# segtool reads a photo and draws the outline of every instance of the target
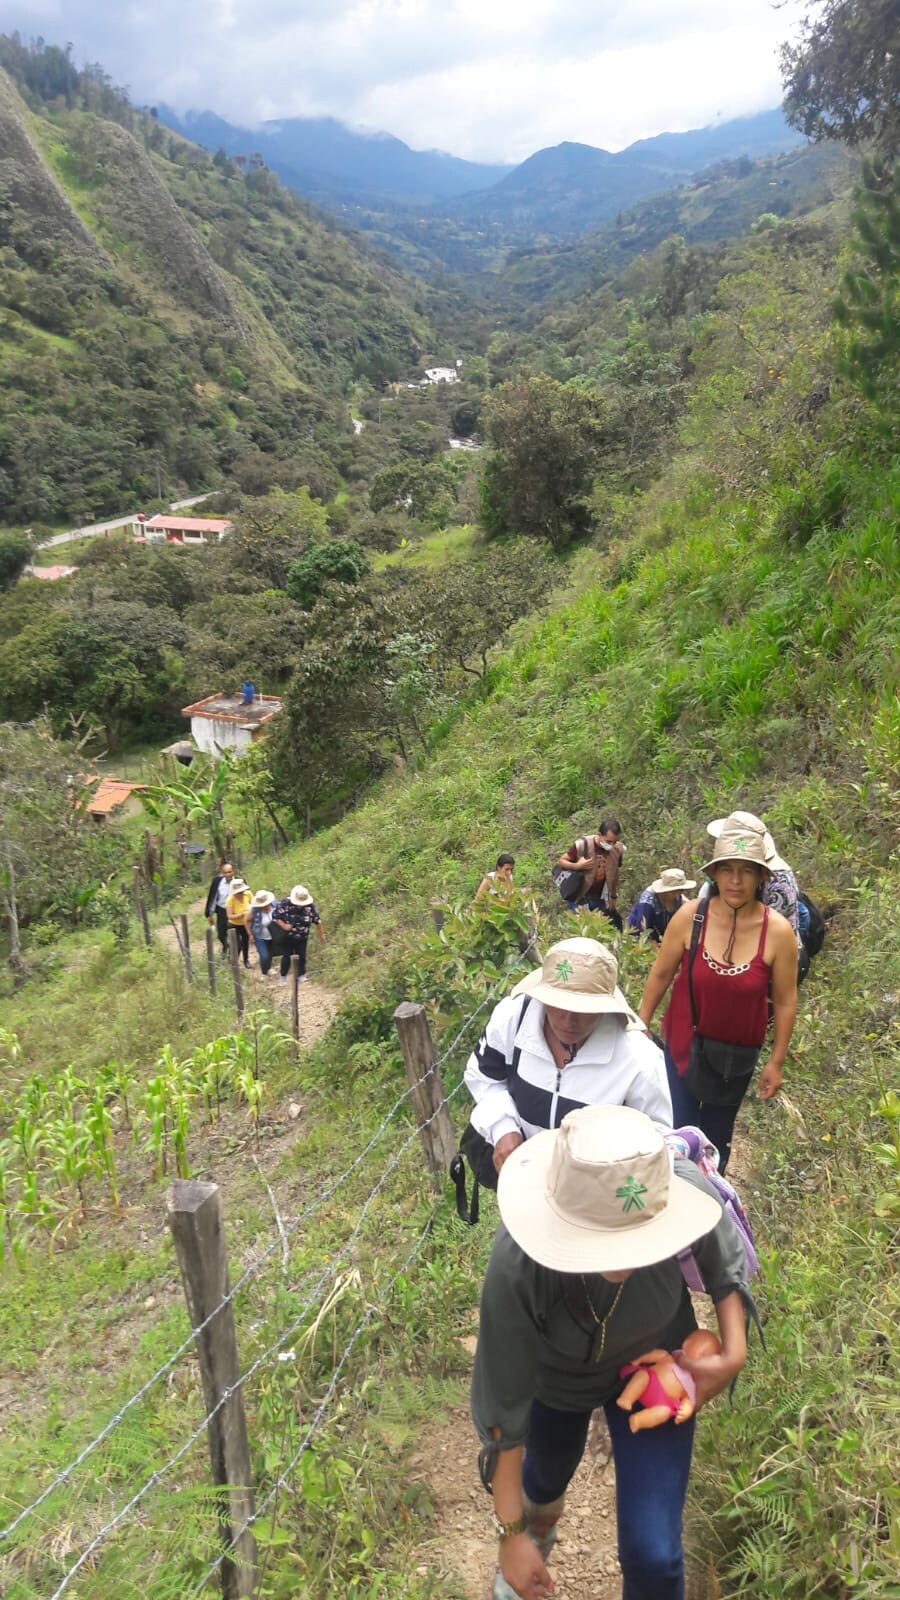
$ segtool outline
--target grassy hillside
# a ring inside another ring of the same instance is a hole
[[[761,1294],[769,1353],[755,1351],[734,1412],[720,1406],[704,1428],[692,1532],[725,1593],[889,1595],[893,1565],[889,1507],[898,1465],[884,1420],[897,1304],[895,1172],[878,1170],[877,1148],[890,1149],[889,1061],[896,1041],[898,728],[895,695],[898,476],[858,439],[798,496],[776,481],[755,494],[725,496],[708,471],[695,470],[679,491],[657,496],[624,539],[590,562],[590,582],[493,666],[488,685],[436,732],[425,769],[392,781],[337,829],[278,859],[252,863],[253,882],[310,881],[322,903],[331,936],[323,972],[347,999],[343,1025],[295,1070],[274,1041],[266,1053],[271,1109],[261,1156],[292,1213],[369,1138],[402,1083],[389,1031],[392,1006],[404,995],[431,1001],[436,1032],[467,1016],[515,950],[510,930],[450,914],[444,942],[430,928],[434,892],[466,904],[482,868],[500,846],[517,851],[519,878],[537,897],[542,938],[565,924],[546,879],[549,859],[605,805],[615,805],[627,827],[627,891],[634,894],[661,865],[701,860],[704,818],[739,803],[764,812],[802,881],[830,913],[829,942],[804,992],[786,1083],[793,1109],[747,1107],[753,1175],[749,1198],[766,1254]],[[53,1297],[39,1296],[40,1234],[4,1268],[7,1335],[20,1386],[63,1396],[47,1414],[15,1400],[13,1506],[74,1450],[180,1336],[179,1300],[158,1228],[162,1191],[124,1155],[131,1224],[90,1221],[57,1238]],[[414,1283],[346,1369],[348,1413],[320,1442],[321,1499],[283,1507],[283,1525],[296,1550],[283,1572],[302,1572],[305,1592],[324,1596],[375,1538],[389,1594],[454,1594],[429,1577],[397,1584],[426,1503],[408,1504],[398,1527],[391,1454],[441,1401],[441,1382],[466,1366],[456,1341],[471,1317],[480,1259],[449,1219],[448,1201]],[[8,1063],[8,1096],[65,1058],[89,1079],[113,1053],[145,1077],[166,1042],[179,1058],[226,1026],[227,997],[208,1009],[165,962],[83,934],[44,978],[4,1004],[2,1022],[20,1036],[21,1055]],[[177,1448],[184,1427],[164,1397],[149,1398],[97,1476],[52,1500],[29,1578],[15,1559],[8,1570],[16,1600],[44,1592],[36,1571],[58,1572],[147,1458]],[[260,1316],[287,1327],[320,1265],[346,1239],[378,1166],[370,1156],[339,1206],[329,1205],[295,1257],[290,1292],[271,1274],[240,1311],[244,1359],[261,1349]],[[242,1142],[237,1108],[207,1134],[191,1132],[191,1163],[222,1178],[238,1260],[267,1232],[261,1190],[245,1165],[227,1158]],[[413,1243],[430,1207],[420,1179],[407,1170],[390,1188],[390,1240],[383,1204],[349,1255],[374,1298]],[[174,1594],[200,1559],[177,1553],[184,1530],[207,1553],[201,1504],[154,1495],[156,1594]],[[251,1391],[251,1425],[261,1485],[278,1459],[293,1409],[266,1384]],[[83,1594],[128,1594],[128,1564],[146,1558],[146,1528],[117,1535]],[[45,1355],[18,1320],[29,1303],[39,1330],[53,1314],[68,1318],[71,1338]],[[321,1387],[333,1359],[323,1345],[298,1383],[297,1403]],[[332,1315],[335,1352],[359,1313],[351,1285]],[[116,1362],[88,1375],[84,1357],[99,1325]],[[341,1472],[362,1472],[364,1496],[342,1510]],[[636,995],[649,956],[628,950],[625,982]],[[298,1093],[306,1108],[287,1144],[282,1106]],[[202,1458],[195,1450],[173,1481],[202,1482]],[[396,1317],[402,1319],[403,1372],[395,1370]],[[452,1088],[465,1055],[460,1046],[445,1070]],[[52,1534],[64,1514],[73,1533],[60,1546]]]
[[[167,488],[212,486],[234,462],[259,450],[284,456],[335,446],[350,433],[342,399],[355,377],[398,377],[417,359],[426,334],[409,282],[298,201],[265,170],[216,161],[130,106],[108,85],[99,99],[86,73],[65,98],[29,89],[20,59],[3,47],[0,54],[21,81],[0,70],[0,138],[6,183],[0,250],[3,403],[0,412],[5,464],[0,486],[0,519],[48,522],[106,515]]]
[[[534,922],[542,943],[576,927],[548,880],[558,850],[609,808],[621,817],[628,846],[622,896],[630,900],[664,866],[702,863],[707,819],[740,804],[765,815],[785,856],[828,917],[828,941],[804,989],[781,1097],[742,1110],[747,1198],[764,1257],[759,1292],[768,1349],[754,1348],[733,1409],[720,1401],[701,1425],[688,1531],[700,1595],[885,1600],[896,1593],[899,1463],[893,1418],[900,1208],[900,1097],[897,1093],[900,731],[896,697],[899,475],[886,420],[846,383],[830,309],[839,273],[832,222],[771,229],[728,247],[709,274],[687,245],[637,270],[626,296],[577,305],[537,330],[527,353],[599,388],[606,373],[649,405],[665,358],[681,384],[641,490],[613,466],[595,484],[595,539],[564,558],[567,583],[540,617],[521,617],[481,678],[444,695],[409,764],[396,764],[337,825],[269,856],[251,853],[254,782],[225,803],[252,886],[310,885],[329,932],[302,1001],[312,1014],[325,984],[342,1010],[313,1048],[293,1050],[275,991],[253,986],[251,1012],[239,1028],[222,967],[216,997],[184,978],[163,904],[147,951],[131,918],[67,934],[50,918],[34,938],[27,981],[4,980],[0,1024],[4,1084],[0,1115],[0,1335],[5,1434],[0,1443],[0,1527],[87,1449],[90,1453],[21,1524],[0,1559],[0,1588],[14,1600],[47,1600],[75,1560],[92,1550],[71,1589],[85,1600],[184,1600],[216,1554],[196,1363],[182,1356],[143,1392],[143,1386],[187,1336],[184,1306],[164,1223],[165,1182],[177,1171],[216,1178],[223,1190],[233,1280],[250,1275],[234,1303],[250,1427],[266,1600],[351,1593],[365,1600],[460,1600],[460,1580],[447,1568],[422,1458],[450,1402],[463,1397],[470,1335],[493,1211],[469,1234],[424,1177],[391,1018],[401,998],[426,1003],[457,1125],[465,1116],[459,1077],[482,1014],[521,966],[520,935]],[[501,849],[515,852],[520,896],[508,910],[471,901],[481,874]],[[618,948],[624,989],[636,1001],[652,952],[629,942]],[[353,592],[336,618],[332,654],[365,614]],[[460,555],[468,539],[437,535],[413,560]],[[129,589],[164,575],[144,562],[117,576]],[[383,578],[398,584],[412,561],[405,555]],[[134,235],[122,249],[136,262],[144,247]],[[264,757],[243,771],[265,783]],[[195,957],[204,922],[192,912]]]

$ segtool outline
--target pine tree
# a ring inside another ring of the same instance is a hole
[[[900,170],[882,158],[870,157],[864,160],[854,216],[855,236],[852,245],[856,259],[843,278],[835,310],[837,320],[848,332],[845,367],[851,380],[874,405],[889,416],[896,414],[898,391],[898,354],[900,350]]]

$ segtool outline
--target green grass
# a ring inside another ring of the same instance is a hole
[[[434,533],[419,540],[410,540],[407,546],[393,552],[377,554],[373,559],[373,567],[376,572],[381,572],[393,567],[428,570],[435,570],[450,561],[462,559],[474,549],[478,539],[478,530],[471,525],[465,524]]]

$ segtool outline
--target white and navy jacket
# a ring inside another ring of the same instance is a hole
[[[626,1026],[619,1015],[603,1015],[569,1064],[558,1070],[543,1034],[545,1008],[537,999],[509,996],[496,1005],[483,1034],[465,1069],[465,1082],[475,1102],[470,1121],[491,1146],[508,1133],[520,1132],[526,1139],[544,1129],[557,1127],[568,1112],[589,1104],[627,1105],[643,1112],[664,1128],[672,1127],[672,1109],[662,1052],[641,1029]]]

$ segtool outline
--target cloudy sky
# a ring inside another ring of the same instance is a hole
[[[781,98],[776,49],[801,15],[795,0],[547,0],[3,0],[2,27],[57,43],[73,42],[75,61],[96,60],[141,103],[166,102],[180,111],[206,108],[243,125],[290,115],[333,115],[353,125],[392,132],[417,148],[439,148],[477,160],[520,160],[537,149],[569,138],[614,150],[657,132],[686,130],[776,105]]]

